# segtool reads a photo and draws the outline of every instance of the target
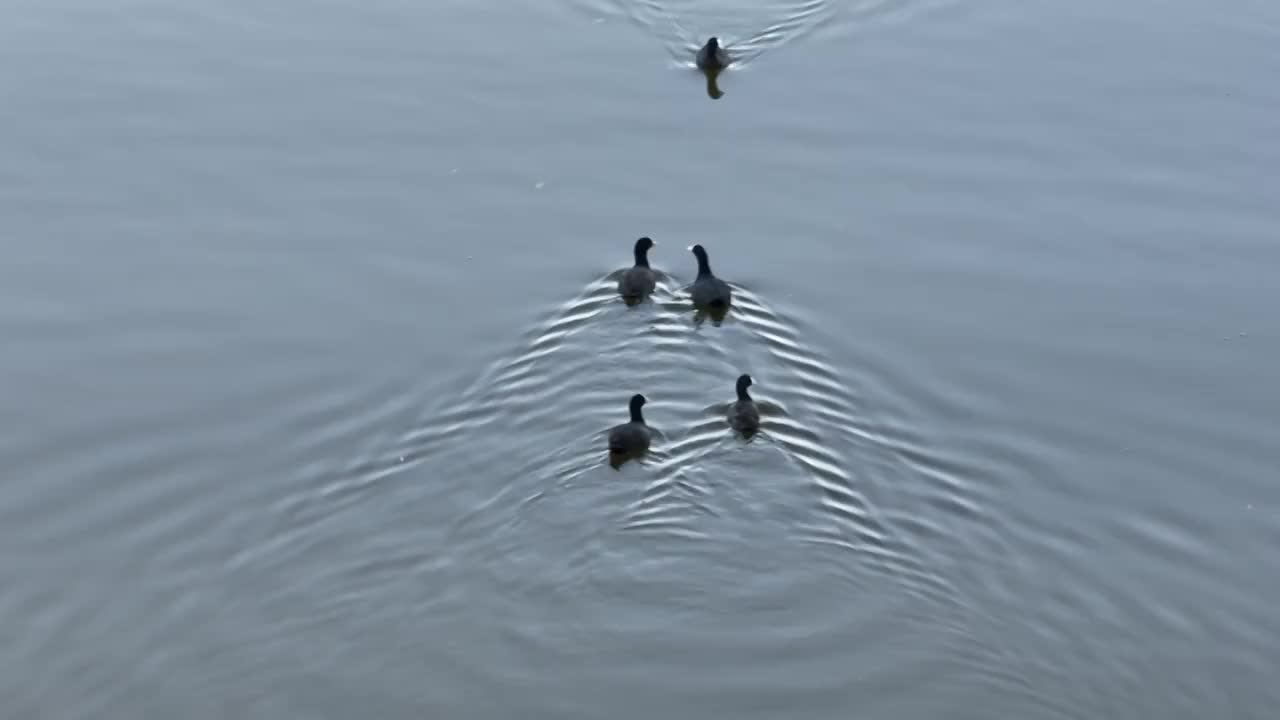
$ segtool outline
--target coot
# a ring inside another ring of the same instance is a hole
[[[620,279],[618,285],[619,293],[628,304],[634,304],[648,297],[656,287],[656,275],[649,265],[647,253],[656,244],[648,237],[641,237],[636,242],[634,248],[634,266],[628,269]]]
[[[752,379],[749,374],[742,374],[737,380],[736,387],[737,399],[730,408],[728,415],[730,423],[733,429],[747,437],[753,435],[759,428],[759,414],[755,403],[748,393],[748,389],[753,383]]]
[[[704,71],[720,71],[729,65],[730,60],[726,51],[719,44],[718,38],[713,36],[706,43],[697,53],[695,60],[697,67]]]
[[[706,250],[700,245],[695,245],[691,249],[698,262],[698,274],[690,290],[694,306],[723,310],[729,306],[731,299],[731,291],[728,284],[714,276],[710,267]]]
[[[610,453],[633,454],[644,452],[648,449],[650,441],[650,430],[643,419],[641,408],[646,402],[645,396],[636,393],[630,400],[630,422],[610,428],[608,439]]]

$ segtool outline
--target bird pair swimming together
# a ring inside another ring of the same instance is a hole
[[[636,394],[629,400],[630,421],[611,428],[608,435],[609,448],[611,455],[637,456],[647,451],[650,444],[651,430],[643,418],[642,408],[646,403],[646,398],[641,394]],[[753,381],[749,374],[743,374],[737,379],[736,386],[737,400],[730,406],[727,416],[730,427],[748,439],[758,431],[760,422],[759,412],[755,402],[747,392]]]
[[[698,262],[698,274],[690,289],[691,298],[695,307],[709,310],[718,314],[728,310],[732,294],[729,284],[713,275],[705,249],[699,244],[690,248]],[[618,287],[619,292],[627,304],[633,305],[647,298],[656,288],[656,273],[651,269],[648,258],[648,252],[655,244],[650,237],[640,237],[634,245],[634,266],[628,269],[619,280]]]

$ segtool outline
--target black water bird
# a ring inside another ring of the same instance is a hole
[[[727,309],[731,301],[731,290],[728,284],[714,275],[710,267],[708,257],[704,248],[700,245],[694,245],[691,249],[698,262],[698,271],[697,276],[690,289],[691,297],[695,306],[720,311]]]
[[[629,405],[630,415],[630,422],[615,426],[609,430],[608,439],[610,453],[632,455],[642,453],[648,450],[650,442],[650,429],[645,423],[641,409],[646,402],[646,398],[639,393],[631,397]]]
[[[705,72],[710,71],[719,71],[725,69],[731,62],[727,52],[719,43],[718,38],[713,36],[698,51],[695,58],[696,67]]]
[[[656,286],[656,274],[649,265],[648,252],[655,244],[653,240],[648,237],[641,237],[636,242],[634,248],[634,266],[628,269],[619,280],[618,287],[619,293],[628,305],[633,305],[647,298],[654,290]]]
[[[737,379],[736,386],[737,400],[730,407],[728,416],[731,427],[736,431],[749,438],[758,431],[760,421],[758,409],[755,402],[748,393],[748,389],[754,382],[749,374],[743,374]]]

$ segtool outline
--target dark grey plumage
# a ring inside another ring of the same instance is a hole
[[[636,393],[630,400],[629,406],[630,412],[630,422],[610,428],[608,438],[610,452],[632,454],[642,452],[648,449],[650,441],[650,430],[643,418],[641,410],[646,401],[645,396]]]
[[[618,288],[621,295],[629,304],[641,301],[649,296],[656,287],[656,273],[650,268],[647,253],[656,244],[648,237],[641,237],[636,242],[634,248],[634,266],[628,269],[619,280]]]
[[[710,267],[707,253],[701,245],[696,245],[691,249],[698,262],[698,274],[690,290],[692,299],[695,306],[719,309],[727,308],[731,301],[731,291],[728,284],[714,276]]]
[[[747,374],[743,374],[738,379],[736,385],[737,400],[731,406],[729,412],[729,421],[734,430],[748,437],[758,431],[760,422],[758,409],[753,399],[749,396],[748,389],[753,383],[752,378]]]
[[[730,62],[727,52],[719,44],[718,38],[712,36],[696,54],[695,63],[698,68],[705,71],[716,71],[721,70],[728,66]]]

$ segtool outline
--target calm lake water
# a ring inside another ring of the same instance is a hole
[[[1271,718],[1280,704],[1280,281],[1280,4],[1270,1],[677,0],[435,1],[4,0],[0,37],[0,629],[0,702],[10,718],[973,718]],[[702,243],[739,300],[722,325],[696,324],[680,289],[694,277],[690,244]],[[649,459],[614,470],[605,461],[604,434],[638,391],[659,436]],[[626,308],[612,286],[641,234],[658,240],[651,259],[664,276],[654,303]],[[751,372],[766,410],[764,434],[744,444],[722,420],[738,373]],[[716,101],[690,62],[695,43],[717,33],[743,62],[721,76]]]

